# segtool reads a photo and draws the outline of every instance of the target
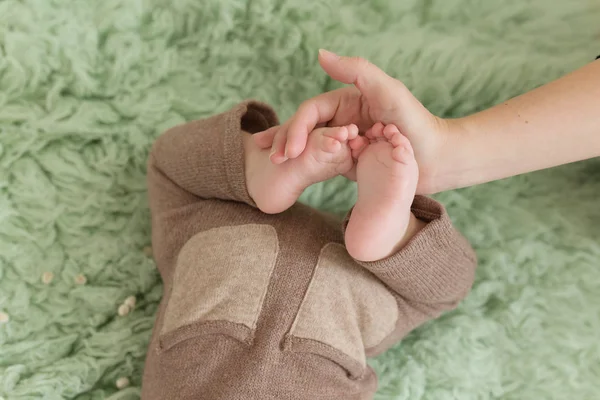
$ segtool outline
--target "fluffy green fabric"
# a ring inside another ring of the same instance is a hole
[[[0,309],[10,320],[0,324],[0,396],[6,399],[138,399],[143,360],[161,288],[153,263],[141,250],[149,244],[149,219],[145,190],[145,157],[154,138],[167,127],[221,111],[249,96],[274,104],[284,120],[305,99],[337,86],[319,70],[316,58],[318,47],[368,58],[394,76],[402,79],[433,112],[446,116],[460,116],[491,105],[561,75],[593,59],[600,52],[599,3],[589,0],[516,0],[494,1],[450,0],[103,0],[94,1],[7,0],[0,2]],[[379,399],[596,399],[600,372],[600,273],[600,215],[597,196],[600,191],[600,163],[592,161],[438,196],[477,249],[481,264],[473,292],[458,310],[422,327],[373,364],[380,373]],[[354,198],[354,187],[340,179],[308,190],[303,200],[338,213],[349,207]],[[117,307],[131,294],[139,299],[134,312],[119,318]],[[119,392],[115,381],[126,376],[132,384]],[[54,273],[52,283],[42,283],[44,272]],[[88,283],[75,282],[82,273]]]

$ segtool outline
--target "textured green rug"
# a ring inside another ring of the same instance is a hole
[[[219,112],[244,98],[253,97],[273,104],[285,120],[302,100],[337,86],[318,69],[316,58],[318,47],[366,57],[406,83],[433,112],[447,116],[459,116],[493,104],[556,77],[593,59],[600,51],[600,9],[594,0],[131,0],[66,1],[54,0],[0,0],[0,397],[7,399],[138,399],[144,355],[161,289],[153,263],[142,251],[149,243],[149,223],[145,191],[145,157],[154,137],[171,125]],[[457,311],[423,327],[372,364],[381,373],[379,399],[597,399],[600,379],[600,216],[600,162],[592,161],[441,195],[457,225],[476,246],[481,264],[473,292]],[[338,213],[350,207],[355,188],[339,180],[312,188],[303,200]],[[138,297],[134,311],[119,317],[118,307],[131,295]]]

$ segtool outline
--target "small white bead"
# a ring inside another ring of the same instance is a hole
[[[119,389],[123,389],[129,386],[130,384],[130,382],[128,378],[126,377],[122,377],[116,380],[116,387]]]
[[[47,285],[51,283],[52,282],[54,278],[54,274],[51,272],[44,272],[42,275],[42,282]]]
[[[134,296],[130,296],[125,299],[124,304],[128,306],[133,309],[135,307],[136,303],[136,297]]]
[[[148,246],[145,246],[143,250],[144,254],[148,257],[152,257],[153,256],[153,252],[152,247]]]
[[[130,308],[128,305],[124,304],[122,304],[118,309],[118,315],[124,317],[122,316],[126,316],[130,312]]]
[[[76,284],[81,285],[85,285],[87,282],[87,278],[82,274],[80,274],[76,276],[75,279],[74,278]]]
[[[7,323],[10,319],[9,315],[7,313],[0,311],[0,323]]]

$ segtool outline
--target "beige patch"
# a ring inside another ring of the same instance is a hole
[[[317,341],[330,346],[352,358],[364,367],[366,363],[365,348],[373,348],[393,332],[398,316],[396,300],[383,283],[367,270],[357,264],[348,254],[344,247],[338,244],[329,243],[321,252],[314,276],[290,333],[292,337]]]
[[[277,233],[273,227],[268,225],[244,225],[215,228],[195,235],[183,246],[178,257],[171,294],[169,298],[162,329],[163,334],[197,322],[226,321],[244,325],[250,329],[255,329],[262,305],[276,260],[278,249]]]

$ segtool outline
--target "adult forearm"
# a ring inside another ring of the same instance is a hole
[[[463,187],[581,160],[600,156],[600,59],[557,80],[484,111],[465,118],[448,121],[451,139],[441,163],[448,167],[438,169],[438,179],[441,184],[440,190]]]

